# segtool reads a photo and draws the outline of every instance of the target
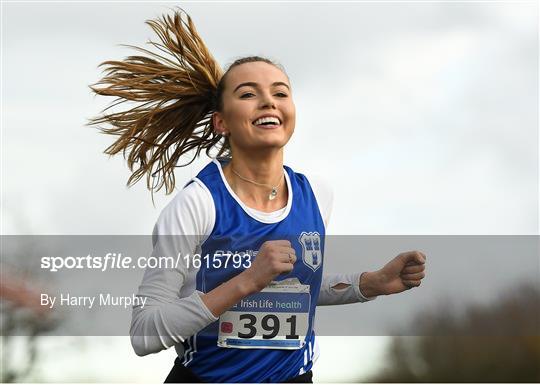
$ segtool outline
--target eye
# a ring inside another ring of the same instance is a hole
[[[250,92],[247,92],[243,94],[239,97],[241,98],[245,98],[250,95],[253,96],[254,96],[254,94]]]
[[[282,92],[280,92],[275,95],[278,95],[280,97],[287,97],[288,95]]]

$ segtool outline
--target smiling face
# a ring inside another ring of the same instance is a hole
[[[236,148],[245,152],[259,151],[263,149],[280,149],[288,142],[294,131],[295,125],[295,108],[288,78],[279,68],[264,62],[250,62],[235,66],[227,73],[222,98],[222,110],[215,113],[213,117],[215,130],[228,137],[233,155]]]

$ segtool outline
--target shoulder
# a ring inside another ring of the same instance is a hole
[[[334,192],[333,187],[326,177],[320,174],[314,173],[295,172],[295,175],[306,180],[309,184],[317,202],[320,211],[326,226],[327,226],[329,221],[332,210],[334,197]]]
[[[328,180],[324,175],[313,172],[296,171],[291,168],[286,166],[298,180],[307,181],[316,195],[323,197],[333,196],[333,189],[331,184]]]
[[[333,188],[331,184],[326,177],[320,174],[309,172],[310,173],[300,172],[294,172],[296,176],[301,178],[307,180],[316,198],[317,202],[320,206],[326,206],[332,203],[334,194]]]
[[[183,187],[163,209],[158,218],[154,232],[157,231],[161,234],[167,234],[172,235],[179,234],[208,235],[212,229],[215,221],[215,209],[213,199],[207,187],[195,177]]]
[[[318,174],[310,174],[307,178],[316,197],[319,202],[325,202],[332,201],[334,193],[333,188],[329,181],[325,177]]]

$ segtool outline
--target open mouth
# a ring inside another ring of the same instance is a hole
[[[281,124],[281,120],[276,117],[264,117],[256,120],[251,123],[257,127],[265,129],[278,128]]]

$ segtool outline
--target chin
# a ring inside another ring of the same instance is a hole
[[[287,144],[288,140],[282,140],[284,139],[280,140],[273,140],[261,141],[254,146],[255,148],[260,149],[272,149],[270,148],[280,149],[284,147]]]
[[[273,148],[280,149],[284,147],[289,141],[291,137],[287,132],[279,131],[274,131],[274,133],[270,130],[261,134],[253,133],[249,136],[245,136],[243,142],[236,145],[252,150],[257,151],[269,149]]]

